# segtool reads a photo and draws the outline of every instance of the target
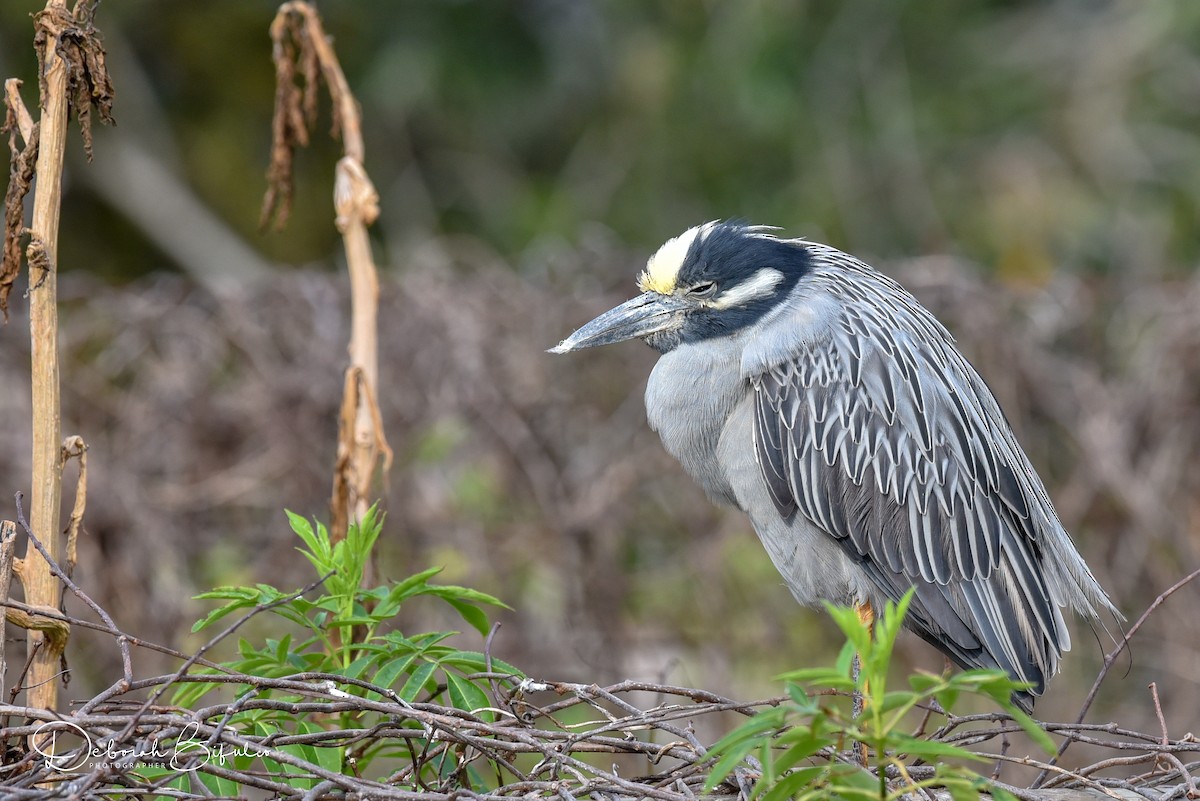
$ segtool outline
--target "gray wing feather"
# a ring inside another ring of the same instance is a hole
[[[836,538],[888,597],[897,598],[914,585],[917,589],[911,623],[918,632],[964,666],[1000,667],[1040,688],[1069,642],[1061,612],[1040,568],[1047,528],[1059,525],[1043,489],[985,383],[953,346],[950,334],[901,287],[867,267],[838,253],[841,260],[807,278],[812,296],[836,299],[819,307],[821,318],[814,323],[812,307],[798,306],[793,315],[767,324],[796,327],[798,333],[764,338],[775,351],[749,353],[742,363],[756,395],[755,446],[762,474],[778,512],[788,521],[798,512]]]

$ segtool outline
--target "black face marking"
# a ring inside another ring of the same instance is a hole
[[[693,239],[675,280],[677,292],[696,303],[679,329],[650,335],[644,341],[662,354],[680,345],[731,334],[756,322],[792,290],[796,283],[811,268],[809,252],[802,242],[780,239],[741,222],[722,222],[709,225]],[[761,270],[775,270],[783,277],[769,291],[722,307],[722,298],[738,298],[737,288],[755,280]]]

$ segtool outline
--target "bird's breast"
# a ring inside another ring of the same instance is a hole
[[[652,372],[647,385],[645,400],[649,425],[659,434],[665,447],[712,499],[725,504],[738,505],[725,470],[717,458],[718,443],[734,410],[750,393],[749,383],[740,375],[741,347],[735,338],[723,340],[708,340],[701,345],[682,345],[662,356]]]

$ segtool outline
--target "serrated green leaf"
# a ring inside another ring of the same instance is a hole
[[[441,664],[458,668],[465,673],[480,673],[488,671],[487,657],[482,652],[457,650],[441,656],[438,660]],[[497,673],[505,673],[524,678],[524,673],[511,664],[492,656],[491,663],[491,671]]]
[[[453,585],[429,585],[427,593],[441,597],[447,600],[456,600],[476,604],[483,604],[511,610],[509,606],[494,596],[469,588]]]
[[[333,672],[343,675],[349,678],[358,678],[363,675],[364,671],[375,661],[375,657],[371,655],[364,655],[357,658],[346,667]]]
[[[401,675],[406,675],[414,661],[418,658],[417,654],[413,653],[386,662],[377,670],[372,679],[372,683],[378,686],[390,689]]]
[[[241,609],[253,607],[255,604],[248,602],[246,603],[231,603],[211,611],[193,625],[191,631],[195,633],[200,631],[235,611]]]
[[[399,693],[400,697],[407,702],[413,702],[433,673],[436,668],[435,664],[426,661],[414,670]]]
[[[459,633],[456,631],[436,631],[432,632],[426,632],[414,635],[409,639],[414,643],[422,650],[427,650],[436,644]]]
[[[491,705],[485,693],[472,682],[451,672],[446,672],[447,688],[451,703],[456,708],[477,714],[483,719],[490,721],[494,718],[494,714],[483,710]]]
[[[433,567],[410,576],[393,586],[388,593],[388,598],[398,603],[410,597],[427,584],[428,579],[440,573],[444,567]]]
[[[312,526],[308,519],[289,510],[284,509],[285,514],[294,533],[301,537],[306,542],[313,537],[313,531]]]
[[[486,636],[490,628],[490,623],[485,613],[477,607],[454,598],[444,598],[445,602],[454,607],[462,619],[481,634]]]

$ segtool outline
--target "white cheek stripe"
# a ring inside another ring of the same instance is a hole
[[[771,268],[761,268],[753,276],[713,299],[708,305],[713,308],[724,309],[744,304],[754,299],[768,295],[784,279],[784,275],[779,271]]]

